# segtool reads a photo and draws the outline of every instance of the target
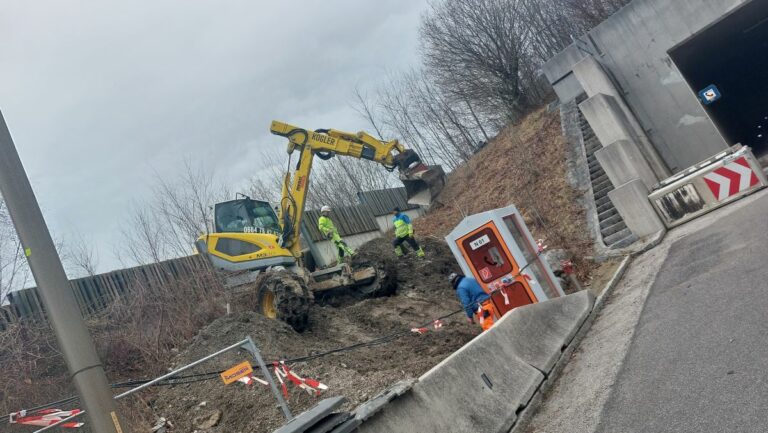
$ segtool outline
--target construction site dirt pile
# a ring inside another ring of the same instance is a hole
[[[395,296],[360,300],[339,306],[315,305],[310,312],[310,329],[300,334],[282,322],[271,320],[252,312],[241,312],[218,319],[202,330],[175,360],[175,368],[200,358],[249,336],[253,338],[267,362],[310,355],[370,340],[425,324],[436,318],[461,308],[452,289],[446,282],[446,275],[457,267],[445,243],[427,239],[422,242],[427,255],[425,259],[418,259],[413,253],[397,261],[388,239],[376,239],[360,248],[358,261],[388,261],[398,269],[398,292]],[[431,325],[425,334],[409,333],[388,343],[330,355],[309,361],[289,365],[299,376],[317,379],[330,388],[319,398],[289,384],[289,406],[295,415],[315,404],[320,398],[341,395],[347,398],[346,409],[351,409],[401,379],[418,377],[480,333],[478,327],[467,324],[465,314],[459,313],[443,321],[443,326],[438,329]],[[271,432],[283,424],[285,420],[269,388],[258,384],[250,386],[238,383],[225,386],[220,379],[163,388],[152,404],[155,415],[169,420],[175,427],[170,431],[191,432],[196,430],[214,433]],[[215,371],[225,369],[249,358],[246,352],[232,352],[201,366],[194,371]],[[215,426],[207,427],[206,422],[214,420]]]

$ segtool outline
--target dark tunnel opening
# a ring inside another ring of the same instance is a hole
[[[669,54],[694,92],[698,93],[710,85],[716,85],[722,95],[721,99],[704,107],[726,140],[731,145],[738,143],[752,147],[757,156],[768,154],[768,1],[754,0],[670,51]]]

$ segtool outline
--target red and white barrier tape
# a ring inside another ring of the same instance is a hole
[[[428,332],[430,330],[426,327],[421,327],[419,328],[411,328],[411,332],[416,333],[420,335],[422,335]],[[444,326],[444,322],[442,320],[438,319],[431,323],[432,326],[436,331]]]
[[[65,411],[57,409],[43,409],[29,414],[24,410],[17,412],[11,413],[9,423],[12,424],[19,424],[45,427],[55,424],[65,419],[78,414],[83,411],[77,409]],[[69,422],[58,425],[59,427],[66,428],[79,428],[85,424],[81,422]]]
[[[329,389],[326,385],[316,380],[308,378],[302,378],[295,373],[283,362],[274,362],[274,371],[280,382],[284,396],[288,397],[287,385],[284,379],[286,379],[295,385],[311,394],[320,395],[322,391]]]
[[[253,376],[253,375],[250,374],[246,376],[237,380],[239,382],[241,382],[249,386],[254,384],[254,382],[257,382],[263,385],[268,386],[270,386],[268,382],[259,378]]]
[[[479,324],[482,326],[484,324],[485,318],[483,312],[482,304],[478,304],[478,306],[477,315],[479,319]]]
[[[278,380],[284,396],[288,399],[288,393],[287,382],[290,382],[311,394],[320,395],[321,392],[329,389],[326,385],[316,380],[308,378],[304,378],[298,375],[294,372],[283,362],[274,362],[274,373]],[[252,385],[256,382],[265,386],[269,386],[268,382],[262,379],[255,377],[252,374],[245,377],[238,379],[238,381],[247,385]]]

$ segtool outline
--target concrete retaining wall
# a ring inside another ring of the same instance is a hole
[[[618,140],[602,148],[594,154],[613,184],[616,187],[635,179],[640,179],[649,191],[659,182],[638,148],[633,142],[626,140]]]
[[[622,89],[622,95],[642,125],[644,130],[673,173],[677,172],[709,157],[728,146],[704,111],[694,92],[690,89],[670,57],[668,51],[743,4],[756,0],[635,0],[548,62],[542,69],[561,97],[569,98],[579,94],[573,75],[573,66],[590,54],[596,55]]]
[[[405,432],[435,433],[471,431],[489,433],[509,431],[517,420],[517,413],[525,407],[589,315],[594,303],[594,296],[586,290],[575,294],[515,309],[504,317],[488,331],[483,333],[422,376],[409,392],[394,400],[381,411],[359,426],[359,431],[364,433]]]

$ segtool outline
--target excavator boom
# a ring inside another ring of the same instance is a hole
[[[331,129],[308,130],[278,121],[273,121],[270,130],[273,134],[285,137],[289,140],[287,151],[289,155],[297,151],[301,154],[294,174],[288,173],[284,179],[280,218],[283,225],[283,239],[286,248],[299,252],[298,235],[306,198],[308,181],[314,155],[324,159],[337,155],[369,160],[379,163],[386,169],[390,171],[397,169],[401,180],[405,187],[409,203],[428,206],[443,189],[446,175],[440,166],[426,166],[415,151],[406,148],[397,140],[386,141],[379,140],[365,132],[352,133]]]

